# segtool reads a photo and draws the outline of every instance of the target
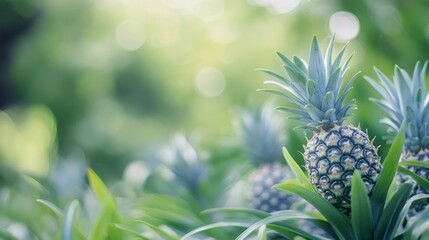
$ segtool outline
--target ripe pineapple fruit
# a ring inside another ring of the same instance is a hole
[[[375,70],[380,80],[380,83],[368,77],[365,79],[382,95],[382,99],[370,99],[382,107],[387,114],[387,117],[381,121],[388,126],[389,135],[388,139],[392,140],[395,134],[397,134],[403,121],[405,121],[406,132],[406,136],[400,161],[415,160],[429,162],[429,94],[426,90],[425,81],[425,75],[427,66],[427,62],[422,66],[418,61],[414,69],[412,77],[404,70],[396,66],[394,70],[393,83],[387,76],[377,69]],[[425,179],[429,180],[429,169],[423,167],[409,166],[409,169]],[[411,196],[421,193],[429,193],[425,189],[418,185],[416,185],[412,192]],[[423,203],[416,206],[410,213],[411,215],[424,209],[429,203]],[[399,180],[402,182],[405,180],[400,174]]]
[[[314,135],[307,143],[303,154],[305,161],[305,167],[317,192],[347,216],[351,214],[351,179],[354,171],[358,170],[368,189],[370,195],[377,180],[382,167],[376,149],[365,132],[361,131],[359,127],[355,127],[351,125],[344,125],[344,120],[349,116],[349,110],[355,107],[355,100],[345,101],[346,96],[349,92],[352,84],[357,75],[352,76],[347,85],[342,87],[344,78],[350,58],[349,57],[341,67],[340,64],[345,48],[343,48],[332,63],[333,37],[330,43],[324,60],[317,38],[314,37],[311,46],[310,55],[308,64],[302,59],[295,57],[291,60],[278,52],[279,57],[288,76],[284,77],[267,70],[262,70],[276,79],[264,82],[281,88],[281,90],[264,90],[281,96],[297,106],[295,108],[289,107],[279,107],[280,110],[293,114],[292,118],[300,121],[305,124],[304,128],[313,131]]]
[[[249,178],[249,207],[267,212],[271,212],[288,209],[297,201],[297,197],[282,191],[274,189],[273,186],[293,176],[290,170],[281,163],[283,158],[281,151],[284,140],[282,133],[283,123],[281,119],[273,113],[271,106],[267,103],[255,111],[249,110],[242,110],[240,113],[237,126],[237,131],[247,156],[257,168],[252,173]]]

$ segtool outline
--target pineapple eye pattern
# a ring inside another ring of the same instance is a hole
[[[368,144],[367,137],[363,137],[363,132],[357,128],[351,127],[347,130],[342,127],[336,126],[337,131],[332,131],[328,133],[323,133],[313,136],[318,140],[310,140],[304,155],[306,162],[311,164],[306,164],[307,171],[310,172],[311,181],[322,196],[343,212],[348,215],[350,214],[350,199],[348,190],[350,186],[354,168],[359,170],[364,181],[370,192],[374,186],[381,170],[381,166],[376,155],[376,151],[373,145]],[[354,137],[353,140],[341,133]],[[326,156],[326,158],[319,159],[318,156]],[[310,144],[315,142],[317,146]]]

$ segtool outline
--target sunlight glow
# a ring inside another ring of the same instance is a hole
[[[221,95],[225,88],[225,78],[222,72],[219,70],[215,68],[211,67],[207,67],[200,70],[196,77],[195,82],[197,88],[202,95],[206,97],[215,97]]]
[[[118,43],[123,49],[131,51],[134,51],[140,48],[144,43],[146,39],[146,35],[142,25],[137,22],[133,20],[127,20],[122,22],[117,26],[116,31],[116,39]]]
[[[329,24],[329,28],[331,32],[331,33],[336,34],[336,39],[340,41],[348,41],[353,39],[358,35],[360,28],[360,26],[358,18],[353,14],[349,12],[341,11],[333,14],[330,19]]]

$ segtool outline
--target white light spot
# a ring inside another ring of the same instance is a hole
[[[224,91],[225,87],[225,78],[222,72],[215,68],[211,67],[207,67],[200,70],[196,77],[195,82],[197,88],[202,95],[208,97],[214,97],[218,96]]]
[[[271,0],[271,8],[275,13],[282,14],[291,12],[297,8],[301,0]]]
[[[126,50],[133,51],[139,49],[144,43],[146,39],[145,31],[144,30],[142,26],[142,25],[135,21],[131,20],[126,20],[118,25],[116,29],[116,39],[118,43],[122,48]]]
[[[357,36],[359,32],[360,28],[360,26],[358,18],[353,14],[349,12],[335,12],[331,17],[329,22],[329,26],[331,33],[336,34],[336,39],[340,41],[347,41],[351,40]]]
[[[23,224],[17,223],[11,223],[7,229],[8,232],[12,234],[12,235],[18,239],[25,239],[27,236],[28,238],[27,233],[28,233],[27,229]]]
[[[136,185],[137,186],[142,186],[149,174],[149,169],[140,161],[135,161],[128,164],[124,172],[124,180],[128,182]]]

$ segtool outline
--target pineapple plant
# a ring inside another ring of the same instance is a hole
[[[351,87],[354,77],[345,87],[341,87],[350,57],[340,68],[340,62],[345,49],[343,48],[332,63],[331,60],[333,44],[333,38],[330,42],[324,63],[317,39],[313,38],[309,64],[296,57],[291,61],[279,53],[289,78],[285,78],[269,71],[263,70],[276,78],[276,81],[267,81],[281,87],[285,92],[273,90],[265,90],[283,96],[299,107],[297,108],[282,107],[279,109],[296,114],[294,118],[306,123],[305,128],[314,131],[313,136],[304,148],[305,172],[292,157],[287,149],[283,147],[283,155],[295,177],[275,186],[276,189],[291,193],[303,199],[319,212],[317,213],[305,209],[285,210],[269,213],[248,209],[216,209],[205,212],[214,213],[222,213],[238,212],[245,215],[242,219],[224,220],[195,229],[180,239],[184,240],[209,229],[220,227],[229,227],[246,228],[235,240],[253,239],[254,234],[259,239],[266,239],[267,235],[273,232],[287,239],[331,239],[352,240],[375,239],[379,240],[406,239],[420,239],[428,234],[427,221],[428,209],[416,218],[405,221],[409,209],[418,202],[429,199],[429,194],[420,193],[410,197],[415,184],[414,178],[407,180],[396,189],[390,187],[394,181],[404,141],[405,129],[403,124],[393,140],[382,166],[376,149],[364,131],[350,125],[344,125],[343,121],[348,115],[348,111],[354,107],[354,101],[345,103],[345,98]],[[308,230],[303,226],[303,221],[313,224],[327,234],[320,235],[318,231]],[[248,220],[257,218],[254,223]],[[429,184],[425,179],[424,184]]]
[[[414,160],[429,164],[429,94],[426,89],[425,82],[425,75],[427,66],[427,62],[422,66],[420,62],[417,62],[414,68],[413,74],[409,75],[405,70],[397,66],[394,68],[393,82],[383,73],[375,67],[375,71],[380,81],[376,81],[368,76],[366,79],[382,97],[381,99],[371,98],[371,100],[380,106],[387,114],[386,118],[382,119],[381,122],[387,125],[389,134],[386,139],[391,140],[393,136],[397,134],[402,123],[405,122],[406,133],[401,160],[405,164],[410,163]],[[416,166],[412,164],[407,167],[408,169],[424,179],[429,180],[429,168],[422,166]],[[428,201],[417,205],[410,211],[410,215],[414,215],[424,209],[428,205]],[[429,193],[425,188],[420,185],[416,185],[412,192],[412,196],[421,193]],[[398,178],[400,183],[403,183],[406,179],[404,175],[400,174]]]
[[[330,43],[324,59],[317,39],[315,36],[312,42],[309,63],[305,63],[302,59],[295,57],[291,60],[280,53],[278,55],[287,74],[286,78],[267,70],[262,70],[275,78],[264,83],[277,85],[282,90],[264,90],[280,95],[296,105],[296,107],[282,107],[278,109],[294,115],[290,117],[305,123],[304,128],[313,132],[313,137],[309,140],[304,148],[305,167],[317,192],[346,215],[350,215],[351,203],[350,205],[351,180],[354,171],[358,170],[368,189],[370,195],[377,180],[382,167],[376,149],[366,133],[358,127],[344,124],[344,120],[348,117],[351,109],[355,108],[355,100],[346,101],[346,96],[351,90],[353,81],[358,77],[356,73],[343,88],[345,75],[351,57],[340,67],[340,63],[345,50],[345,46],[332,62],[333,38]]]
[[[274,114],[270,103],[267,103],[262,106],[254,110],[249,109],[241,110],[238,119],[236,126],[236,132],[239,137],[245,153],[255,167],[255,169],[250,175],[248,181],[248,185],[249,207],[267,212],[272,212],[282,210],[290,209],[294,203],[298,200],[295,196],[273,188],[273,186],[293,177],[292,173],[289,168],[282,163],[282,156],[281,147],[285,137],[283,133],[284,129],[284,123],[281,118]]]
[[[161,158],[168,168],[172,180],[194,195],[197,195],[200,190],[200,184],[208,178],[209,174],[209,168],[207,164],[207,153],[198,150],[184,134],[177,133],[171,140],[170,144],[161,151]]]

